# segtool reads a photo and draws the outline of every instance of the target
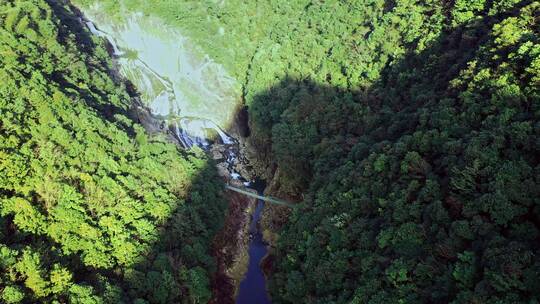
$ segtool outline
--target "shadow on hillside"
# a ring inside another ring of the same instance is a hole
[[[77,47],[83,54],[93,54],[97,56],[95,38],[81,22],[82,12],[67,0],[46,0],[51,7],[55,15],[62,20],[59,31],[58,39],[61,44],[68,45],[66,37],[70,36],[74,36],[77,43]],[[132,117],[130,109],[131,105],[120,102],[114,103],[108,94],[107,88],[102,88],[98,86],[94,86],[93,91],[98,93],[98,99],[87,91],[82,94],[87,105],[93,108],[102,115],[102,117],[116,124],[131,135],[135,134],[134,130],[129,126],[118,123],[118,120],[114,117],[117,113],[127,117]],[[100,71],[111,76],[117,86],[121,86],[126,89],[128,93],[132,98],[137,96],[138,94],[134,88],[133,84],[117,75],[116,71],[111,70],[112,59],[101,57],[107,53],[99,52],[99,61],[92,60],[89,56],[84,57],[84,65],[92,69]],[[83,91],[84,89],[74,86],[64,79],[63,75],[52,75],[64,88],[69,88],[76,91]],[[112,48],[107,41],[103,41],[110,54]],[[91,80],[85,80],[91,83]]]
[[[392,143],[405,136],[411,136],[429,122],[424,121],[432,110],[442,111],[441,102],[451,103],[451,107],[460,110],[459,89],[452,89],[451,81],[456,78],[481,51],[481,46],[491,39],[493,26],[508,17],[519,16],[520,10],[533,1],[520,1],[509,11],[481,19],[477,19],[444,32],[420,53],[411,52],[395,62],[390,62],[381,72],[381,77],[368,89],[343,89],[318,83],[308,79],[285,78],[269,89],[256,95],[248,109],[251,133],[250,142],[260,163],[259,174],[270,179],[275,178],[269,189],[275,196],[301,201],[301,208],[292,215],[296,222],[306,225],[290,227],[290,232],[297,234],[283,238],[283,251],[278,253],[280,261],[273,257],[267,260],[268,272],[272,272],[273,263],[282,263],[282,271],[288,275],[299,275],[300,279],[295,283],[311,285],[304,290],[343,296],[337,302],[348,302],[354,296],[330,279],[333,273],[327,269],[304,269],[291,259],[311,258],[310,262],[315,263],[314,253],[296,243],[305,239],[305,234],[320,229],[320,214],[333,208],[331,198],[310,196],[327,183],[333,172],[350,161],[353,171],[352,161],[367,159],[372,151],[383,151]],[[286,277],[282,277],[278,287],[272,282],[273,296],[285,302],[296,302],[291,298],[279,297],[277,293],[289,288],[288,292],[297,296],[297,301],[307,294],[295,293],[295,288],[305,288],[294,284]],[[282,210],[271,210],[267,215],[267,226],[277,231],[287,222],[287,214]],[[440,177],[443,191],[448,191],[448,167],[444,164],[435,163],[432,172]],[[449,301],[456,286],[429,286],[441,289],[441,294],[446,294],[448,298],[441,297],[440,301]],[[344,275],[349,284],[362,274],[351,268]],[[471,131],[454,123],[455,130],[441,130],[455,133],[457,138]],[[348,183],[363,172],[350,172],[350,176],[342,171],[343,176],[336,176]],[[364,208],[375,211],[380,207],[377,202],[366,202]],[[302,251],[298,256],[289,256],[286,247]],[[456,218],[463,219],[460,215],[454,215],[453,206],[445,206]],[[473,250],[467,242],[460,250]],[[318,210],[312,214],[305,214],[314,208],[317,204]],[[331,242],[319,240],[321,247]],[[322,278],[315,282],[316,270]],[[310,273],[314,277],[300,276],[305,273]],[[327,198],[328,206],[320,205]],[[310,222],[309,216],[319,217]],[[357,239],[349,241],[356,246]],[[384,189],[388,185],[381,185],[379,190]],[[379,218],[377,226],[384,221]]]
[[[19,227],[19,218],[2,214],[0,218],[0,237],[3,255],[9,248],[32,253],[32,264],[36,269],[22,270],[10,279],[26,294],[25,303],[52,302],[50,283],[55,278],[45,270],[61,268],[63,277],[54,292],[62,303],[73,302],[98,303],[92,294],[99,294],[106,303],[206,303],[212,296],[210,277],[216,272],[216,264],[212,256],[214,237],[222,227],[227,204],[223,194],[223,184],[217,174],[214,164],[199,151],[187,151],[177,148],[178,157],[186,160],[177,162],[167,157],[174,148],[162,145],[162,140],[137,138],[132,129],[116,119],[115,114],[128,115],[128,106],[108,104],[107,90],[96,88],[98,96],[86,89],[72,86],[65,82],[64,75],[51,75],[63,92],[76,91],[81,93],[87,105],[100,115],[92,122],[104,121],[114,124],[118,129],[109,124],[101,124],[106,130],[93,126],[81,126],[97,132],[89,136],[65,122],[56,127],[66,129],[71,137],[63,138],[66,142],[75,141],[86,149],[102,145],[115,151],[95,149],[106,155],[95,156],[92,164],[72,164],[82,160],[75,155],[69,155],[70,176],[58,174],[64,179],[57,183],[64,186],[67,198],[57,199],[54,205],[43,207],[43,201],[35,189],[29,189],[33,214],[47,224],[57,225],[54,238],[45,228],[38,232]],[[55,16],[61,19],[59,41],[65,43],[67,34],[75,36],[82,52],[94,54],[97,48],[88,32],[80,22],[74,8],[62,1],[48,0]],[[112,135],[107,136],[98,132],[127,133],[134,145],[127,147],[109,145]],[[88,57],[83,58],[88,68],[111,74],[110,67],[102,62],[91,61]],[[130,168],[141,172],[125,172],[125,168],[118,169],[118,163],[129,162],[138,164]],[[31,296],[33,288],[47,290],[38,297]],[[22,194],[13,192],[1,193],[8,198],[15,198]],[[104,168],[101,160],[107,160],[116,169]],[[38,220],[25,218],[21,220],[37,225]],[[157,162],[164,168],[163,172],[155,172]],[[118,196],[112,201],[106,201],[111,193]],[[22,276],[26,273],[34,276],[31,281]],[[185,170],[178,174],[164,170]],[[26,173],[30,176],[37,173],[29,169]],[[187,176],[188,180],[180,180],[177,176]],[[84,120],[91,115],[83,111]],[[165,177],[178,183],[173,185]],[[88,265],[106,265],[99,268]],[[69,118],[77,119],[78,113]],[[92,185],[91,189],[86,187],[87,183]],[[57,227],[68,222],[65,227]]]
[[[272,190],[282,195],[302,199],[296,194],[305,192],[314,179],[313,172],[325,175],[342,163],[343,157],[360,141],[365,141],[367,145],[394,139],[412,132],[419,123],[418,108],[436,105],[449,86],[449,81],[457,77],[479,50],[479,46],[488,40],[493,25],[506,17],[519,15],[519,10],[533,1],[527,0],[516,4],[507,12],[472,21],[444,32],[427,47],[419,53],[410,52],[396,62],[389,62],[381,72],[381,77],[369,88],[359,88],[343,89],[315,82],[309,79],[285,78],[269,89],[256,95],[248,109],[251,145],[256,151],[253,156],[262,164],[258,174],[270,179],[277,171],[283,183]],[[449,97],[457,97],[458,91],[454,93]],[[491,6],[485,9],[486,16]]]
[[[248,109],[250,129],[243,132],[254,149],[259,165],[259,174],[269,179],[275,175],[279,176],[279,184],[270,185],[280,197],[306,201],[305,208],[309,208],[311,198],[298,195],[307,192],[308,188],[316,189],[321,186],[320,180],[345,162],[349,153],[356,153],[357,158],[367,157],[368,147],[413,132],[420,119],[415,109],[437,103],[439,94],[447,89],[448,84],[475,54],[495,21],[500,20],[503,16],[496,16],[491,20],[480,20],[445,33],[427,49],[418,54],[408,54],[401,60],[384,69],[380,80],[367,90],[345,90],[303,79],[285,78],[268,90],[257,95]],[[106,294],[109,301],[118,303],[144,300],[151,303],[195,303],[211,299],[210,283],[205,276],[216,271],[216,265],[211,252],[213,238],[222,226],[226,205],[222,187],[213,164],[210,160],[200,168],[180,194],[186,196],[185,202],[178,200],[156,230],[147,232],[156,235],[151,242],[141,240],[135,244],[146,247],[145,255],[141,256],[128,267],[116,267],[104,270],[84,266],[77,255],[55,257],[56,261],[75,270],[75,282],[92,285],[99,293]],[[77,34],[83,50],[92,54],[95,48],[91,38],[75,16],[53,0],[49,0],[57,15],[62,16],[69,31]],[[94,104],[95,98],[88,98],[89,105],[108,120],[117,124],[113,114],[127,114],[127,109],[109,104]],[[112,284],[120,286],[124,293],[106,284],[102,277],[113,278]],[[108,68],[88,61],[89,66],[102,70]],[[286,222],[286,217],[276,221],[277,229]],[[190,157],[190,153],[180,150],[182,157]],[[444,52],[449,48],[456,48],[455,53]],[[133,131],[127,128],[126,132],[133,135]],[[522,6],[531,1],[521,1]],[[431,75],[441,75],[436,80]],[[134,232],[130,237],[138,239]],[[438,56],[433,65],[433,56]],[[108,100],[104,94],[101,100]]]

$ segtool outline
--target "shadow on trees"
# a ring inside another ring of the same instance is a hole
[[[397,160],[392,163],[377,162],[386,179],[368,176],[382,185],[366,189],[353,183],[358,180],[369,184],[370,180],[357,174],[354,167],[342,167],[348,162],[358,164],[370,156],[421,150],[421,144],[412,144],[400,152],[387,149],[404,137],[429,128],[424,121],[427,114],[440,108],[442,97],[454,100],[448,105],[459,110],[457,102],[458,91],[448,90],[449,84],[478,52],[480,47],[488,38],[492,25],[506,16],[501,15],[479,20],[444,33],[429,47],[417,54],[407,54],[401,61],[389,64],[383,71],[381,79],[368,89],[343,89],[316,83],[308,79],[285,78],[271,88],[255,96],[248,109],[250,130],[245,131],[262,165],[261,175],[269,178],[279,170],[280,191],[301,200],[300,193],[305,193],[303,208],[292,216],[292,225],[284,230],[288,235],[279,245],[273,285],[284,286],[290,271],[302,273],[301,267],[286,265],[280,259],[286,254],[301,255],[294,244],[301,241],[303,231],[313,232],[320,241],[313,249],[318,260],[306,261],[329,276],[323,278],[310,274],[301,281],[302,290],[285,290],[285,294],[274,293],[275,298],[290,301],[299,300],[319,286],[321,296],[340,292],[343,299],[352,298],[355,290],[343,288],[360,284],[357,278],[374,279],[359,271],[358,260],[348,260],[349,270],[335,269],[340,263],[322,267],[322,260],[331,260],[327,253],[316,251],[328,245],[329,236],[326,215],[347,211],[362,219],[349,235],[365,237],[371,245],[365,251],[376,252],[374,269],[386,269],[393,259],[403,257],[412,261],[424,261],[437,245],[444,245],[445,257],[437,256],[432,269],[441,270],[440,266],[458,261],[457,253],[468,249],[480,258],[486,246],[483,240],[456,239],[454,244],[445,243],[447,235],[443,231],[435,238],[433,230],[428,232],[428,239],[414,248],[415,243],[408,239],[396,241],[395,249],[375,248],[377,231],[397,225],[388,214],[376,214],[378,206],[371,201],[390,190],[384,184],[408,184],[412,179],[424,186],[427,179],[439,180],[445,208],[434,210],[433,200],[420,202],[427,210],[449,212],[449,220],[440,224],[449,230],[454,220],[469,219],[453,209],[463,209],[448,189],[451,172],[447,164],[436,163],[443,153],[442,149],[428,149],[421,153],[423,158],[411,166],[410,176],[403,177],[399,173]],[[222,226],[226,205],[222,186],[212,162],[208,161],[199,167],[187,188],[179,190],[179,199],[152,231],[141,231],[154,237],[142,240],[133,232],[131,243],[145,248],[144,254],[126,263],[105,269],[84,266],[78,254],[51,254],[50,259],[74,271],[74,281],[91,285],[110,302],[166,303],[183,302],[207,302],[211,297],[209,279],[217,268],[211,253],[212,240]],[[74,15],[57,2],[49,0],[56,14],[63,19],[66,34],[75,34],[85,52],[92,53],[96,50],[91,38]],[[332,199],[334,191],[349,190],[355,186],[369,199],[345,207],[325,205],[325,196]],[[87,97],[88,104],[109,121],[116,123],[114,114],[127,114],[127,107],[95,101],[108,99],[107,92],[101,91],[100,98]],[[21,242],[37,247],[56,243],[52,240],[27,234],[17,234],[12,219],[4,217],[2,221],[6,229],[16,235],[7,242]],[[452,283],[439,282],[436,287],[443,294],[438,300],[447,302],[458,287]],[[538,211],[533,219],[527,214],[516,215],[513,221],[531,221],[538,228]],[[427,214],[420,218],[410,217],[420,226],[429,227],[433,219]],[[392,289],[382,270],[372,275],[382,281],[382,289]],[[337,244],[350,252],[357,250],[356,240]],[[458,138],[472,131],[453,125],[452,133]],[[493,226],[489,212],[483,211],[474,215]],[[109,67],[87,61],[88,66],[110,73]],[[421,195],[416,191],[404,199],[412,204]],[[511,235],[505,227],[496,226],[494,234]],[[420,289],[419,296],[429,298],[428,289]],[[54,75],[59,83],[69,86],[60,75]],[[180,151],[179,155],[189,159],[191,152]],[[532,240],[525,240],[522,245],[532,247]],[[328,186],[329,179],[342,183]],[[323,201],[315,202],[316,196],[323,196]],[[126,128],[135,141],[134,131]],[[538,163],[538,159],[531,158],[526,161]],[[524,6],[531,1],[522,1],[519,6]],[[323,226],[322,232],[316,232],[315,228]],[[301,213],[309,212],[302,220]],[[133,229],[128,222],[125,229]]]
[[[445,303],[458,299],[515,301],[534,298],[538,273],[538,232],[540,228],[540,211],[531,198],[539,195],[534,185],[534,173],[540,162],[533,129],[511,132],[512,124],[535,124],[539,117],[529,105],[535,98],[521,93],[496,91],[491,80],[477,81],[479,89],[466,86],[481,67],[496,73],[523,73],[520,63],[507,58],[511,49],[494,45],[493,26],[510,17],[519,17],[522,9],[534,1],[521,1],[506,11],[488,17],[492,3],[479,15],[486,16],[446,30],[426,48],[419,52],[410,51],[403,58],[388,64],[381,72],[381,77],[370,88],[350,89],[336,88],[307,79],[285,78],[269,89],[256,95],[249,106],[250,141],[261,164],[260,175],[278,180],[273,192],[302,201],[302,207],[290,215],[290,223],[278,218],[284,226],[274,259],[270,287],[274,301],[286,303],[313,301],[340,303],[356,299],[360,304],[376,297],[380,301],[440,302]],[[493,123],[493,119],[506,111],[517,113],[507,123]],[[391,276],[394,271],[408,274],[407,281],[399,282]],[[498,72],[498,64],[511,64],[513,71]],[[529,78],[519,78],[518,85],[523,88],[531,83]],[[336,229],[339,216],[344,216],[342,231]],[[530,35],[524,35],[519,43],[535,39]],[[498,99],[503,101],[494,108],[489,104]],[[381,245],[384,236],[392,245]],[[520,273],[519,278],[514,276],[510,268]],[[326,251],[327,246],[332,246],[333,254]],[[499,278],[505,280],[504,287],[498,283]]]
[[[489,40],[493,25],[508,17],[519,15],[520,9],[533,2],[527,0],[514,4],[512,10],[472,21],[445,31],[427,47],[418,53],[413,52],[415,44],[408,45],[409,53],[394,62],[390,61],[380,73],[381,77],[368,88],[340,88],[316,82],[308,78],[301,79],[290,76],[283,79],[269,89],[254,96],[248,108],[250,132],[254,134],[249,139],[257,152],[255,156],[265,166],[258,174],[267,177],[272,176],[279,166],[283,179],[283,194],[303,193],[314,178],[314,172],[325,177],[360,140],[370,145],[386,141],[394,141],[403,136],[414,132],[419,125],[421,112],[417,109],[437,106],[442,98],[457,98],[460,92],[448,90],[450,81],[458,77],[480,50],[480,46]],[[491,6],[487,6],[481,15],[486,16]]]
[[[135,87],[129,80],[121,78],[110,66],[111,60],[103,56],[108,54],[95,52],[97,51],[92,35],[81,22],[84,14],[68,0],[46,0],[57,17],[62,20],[59,29],[59,35],[58,39],[61,44],[68,45],[68,37],[75,38],[77,48],[85,54],[93,55],[82,57],[84,65],[92,69],[102,72],[111,76],[117,85],[125,89],[132,98],[136,98],[140,94],[136,91]],[[118,122],[114,116],[118,114],[134,118],[130,109],[131,105],[121,104],[112,99],[108,91],[112,88],[102,88],[91,82],[94,80],[85,80],[95,87],[92,93],[88,89],[82,95],[86,104],[94,109],[102,115],[102,117],[112,122]],[[60,74],[53,74],[52,79],[56,81],[65,88],[80,92],[84,90],[83,88],[74,86]],[[118,125],[134,136],[134,130],[122,124]],[[112,47],[108,41],[104,41],[106,47],[109,53],[112,53]],[[116,89],[119,100],[124,97],[121,89]],[[103,61],[95,61],[91,56],[98,56]],[[92,96],[96,91],[99,96]]]

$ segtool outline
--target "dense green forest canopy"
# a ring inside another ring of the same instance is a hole
[[[119,19],[125,10],[154,15],[180,28],[243,83],[243,98],[250,115],[251,138],[261,175],[268,168],[276,168],[281,192],[304,198],[280,232],[269,289],[274,303],[538,303],[540,294],[540,2],[531,0],[435,0],[279,1],[75,0],[82,6],[98,3]],[[4,302],[80,299],[108,301],[143,298],[151,302],[200,301],[208,300],[207,274],[213,264],[207,253],[209,238],[218,227],[220,199],[212,173],[201,156],[179,152],[159,139],[148,137],[124,115],[129,99],[108,74],[107,53],[81,32],[74,32],[76,22],[41,0],[4,1],[0,11],[0,95],[0,186],[2,221],[0,274]]]
[[[245,104],[249,107],[252,144],[259,148],[260,167],[277,166],[282,193],[304,194],[303,207],[294,212],[281,232],[270,288],[275,303],[416,303],[420,302],[487,303],[539,302],[540,286],[539,234],[540,220],[540,140],[540,80],[539,3],[535,1],[504,0],[452,1],[373,0],[343,1],[226,1],[208,2],[163,0],[154,2],[134,1],[124,7],[164,17],[171,25],[179,25],[242,80]],[[120,11],[123,5],[111,5]]]
[[[59,1],[29,0],[7,0],[0,3],[0,303],[34,303],[39,302],[68,303],[206,303],[210,297],[209,280],[216,267],[209,253],[210,242],[221,225],[225,206],[221,193],[221,185],[204,155],[199,152],[180,152],[175,145],[167,143],[164,138],[146,135],[143,128],[129,119],[127,114],[131,101],[122,84],[112,77],[111,62],[101,40],[91,37],[70,9]]]
[[[284,78],[270,89],[252,95],[250,112],[255,139],[271,145],[269,161],[278,165],[285,191],[304,192],[303,209],[294,212],[281,233],[274,272],[270,287],[274,301],[281,303],[537,303],[540,295],[539,229],[540,225],[540,40],[540,3],[532,1],[456,1],[452,4],[441,2],[395,1],[376,7],[380,13],[357,45],[348,44],[341,60],[353,60],[357,65],[339,65],[327,72],[320,68],[311,69],[308,63],[289,63],[313,72],[315,76]],[[320,81],[319,73],[326,74],[327,80]],[[330,55],[321,65],[333,62]],[[351,59],[354,55],[367,59]]]

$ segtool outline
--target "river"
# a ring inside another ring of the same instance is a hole
[[[262,234],[259,228],[259,222],[264,206],[264,202],[258,199],[256,208],[253,214],[249,229],[251,240],[249,247],[249,262],[247,274],[240,284],[238,295],[236,301],[237,304],[262,304],[271,303],[268,296],[266,288],[266,280],[263,272],[260,266],[261,261],[267,255],[267,246],[263,240]]]
[[[225,132],[232,125],[238,106],[240,92],[237,82],[231,78],[222,66],[212,60],[178,31],[169,28],[155,18],[147,17],[140,13],[127,16],[123,21],[113,21],[97,5],[83,11],[87,19],[81,21],[92,33],[107,40],[113,49],[111,53],[119,67],[119,72],[137,88],[142,101],[151,111],[154,117],[163,121],[176,136],[179,142],[186,148],[197,146],[207,151],[211,151],[213,143],[219,143],[225,151],[228,174],[231,178],[243,181],[246,186],[251,185],[250,181],[234,170],[238,153],[238,141]],[[266,279],[259,264],[268,251],[258,227],[264,205],[264,201],[258,200],[249,227],[250,238],[248,270],[239,287],[236,303],[241,304],[256,303],[260,304],[271,303],[266,290]],[[258,187],[259,194],[263,190]]]

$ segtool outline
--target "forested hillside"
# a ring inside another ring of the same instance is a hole
[[[357,54],[371,57],[367,74],[359,73],[370,87],[333,84],[335,77],[331,72],[325,82],[303,78],[283,80],[268,91],[255,95],[251,110],[258,135],[272,145],[271,161],[279,166],[281,183],[291,190],[304,192],[303,208],[294,212],[280,234],[271,288],[274,302],[284,303],[536,303],[540,294],[539,226],[540,222],[540,50],[539,31],[540,3],[532,1],[457,1],[453,4],[431,2],[429,14],[418,3],[396,16],[402,0],[380,10],[380,20],[389,19],[378,39],[376,27],[367,31],[367,39],[349,47],[348,59]],[[349,65],[334,72],[349,79]],[[395,33],[391,24],[401,24]],[[358,66],[351,69],[356,73],[363,70]]]
[[[215,269],[215,263],[209,252],[210,241],[221,225],[226,204],[221,196],[221,185],[203,153],[182,152],[163,138],[146,135],[143,128],[129,119],[127,114],[131,101],[122,84],[112,77],[111,62],[101,40],[91,37],[70,9],[61,1],[29,0],[7,0],[0,3],[0,303],[205,303],[210,299],[209,276]]]
[[[199,42],[244,80],[244,101],[249,108],[252,145],[257,148],[260,174],[267,168],[278,168],[273,183],[279,185],[278,192],[304,198],[299,209],[293,212],[280,234],[270,287],[274,303],[535,303],[540,293],[539,227],[540,223],[540,141],[540,81],[539,2],[514,0],[398,1],[223,1],[202,4],[188,1],[177,4],[163,0],[149,7],[139,2],[128,8],[136,10],[142,7],[194,33]]]
[[[243,84],[243,99],[248,109],[255,171],[272,182],[274,195],[300,198],[299,206],[286,218],[277,218],[282,212],[269,213],[269,222],[286,223],[279,230],[268,286],[274,303],[538,303],[540,298],[540,2],[532,0],[298,0],[214,1],[140,0],[74,0],[79,5],[101,4],[112,14],[126,10],[155,16],[180,29]],[[68,8],[40,0],[10,0],[0,3],[0,289],[3,302],[135,302],[205,302],[209,299],[208,276],[215,264],[208,254],[209,241],[220,225],[223,206],[213,171],[202,155],[179,151],[162,139],[148,136],[126,116],[130,100],[122,87],[110,75],[110,62],[101,42],[89,37]]]

